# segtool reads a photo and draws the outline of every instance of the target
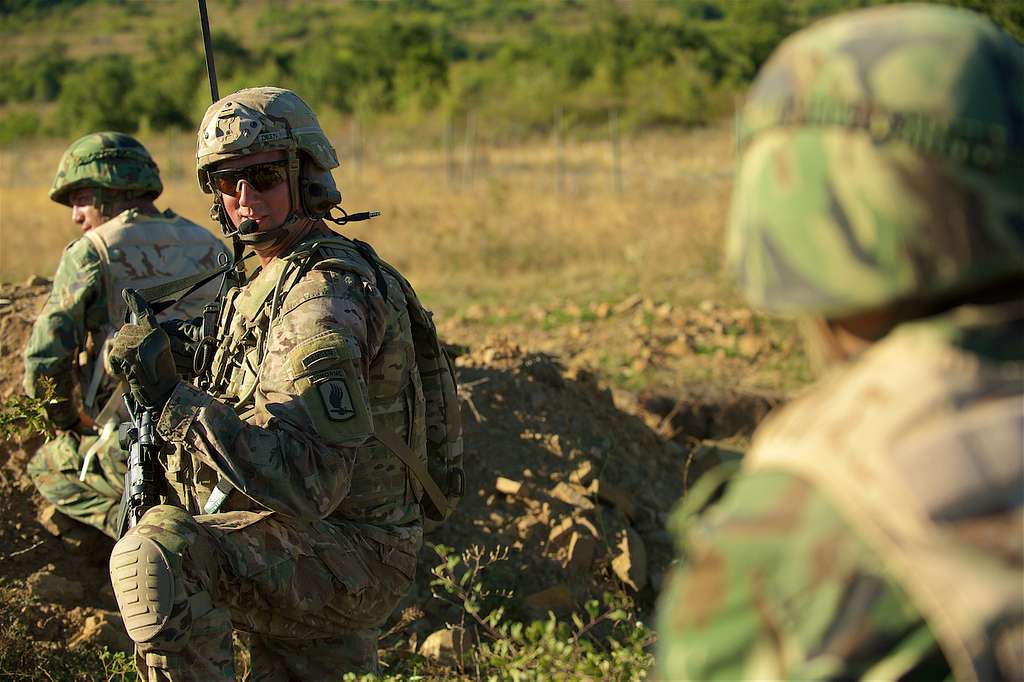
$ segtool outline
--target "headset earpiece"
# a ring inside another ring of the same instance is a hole
[[[312,179],[302,178],[301,191],[303,209],[307,217],[314,219],[322,218],[329,213],[332,208],[341,203],[342,198],[341,193],[337,189]]]

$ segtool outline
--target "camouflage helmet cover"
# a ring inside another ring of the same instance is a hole
[[[207,194],[212,191],[205,179],[206,172],[219,161],[266,151],[280,150],[304,152],[323,172],[339,166],[336,152],[324,133],[314,112],[297,94],[289,90],[272,87],[260,87],[240,90],[219,100],[208,108],[198,132],[197,159],[197,170],[200,186]]]
[[[87,188],[119,191],[133,198],[154,199],[160,195],[163,189],[157,165],[143,145],[130,135],[118,132],[99,132],[86,135],[73,142],[63,154],[49,193],[50,200],[70,206],[70,194],[78,189]]]
[[[740,157],[729,224],[727,255],[749,299],[756,305],[782,312],[810,312],[834,318],[894,302],[944,298],[1024,273],[1024,51],[1018,43],[974,12],[936,6],[908,5],[858,11],[824,21],[786,40],[762,69],[736,122]]]

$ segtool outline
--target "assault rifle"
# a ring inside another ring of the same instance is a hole
[[[128,454],[123,493],[118,516],[119,537],[137,524],[147,510],[160,503],[160,477],[158,469],[158,456],[160,445],[155,432],[156,412],[140,404],[132,395],[130,391],[126,391],[124,398],[130,420],[120,424],[118,436],[120,445]],[[123,292],[127,306],[126,323],[138,324],[145,312],[136,309],[133,298],[134,290],[128,289]]]

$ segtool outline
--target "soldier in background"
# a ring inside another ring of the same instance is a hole
[[[676,513],[676,529],[685,537],[684,557],[659,602],[658,668],[662,679],[1021,679],[1024,674],[1024,141],[1024,49],[987,20],[967,11],[917,4],[866,10],[826,20],[788,39],[763,68],[738,119],[740,159],[729,228],[728,256],[751,303],[772,311],[803,315],[809,347],[828,371],[814,390],[767,418],[722,502],[701,511],[696,499]]]
[[[153,203],[163,190],[157,166],[145,148],[131,136],[115,132],[91,133],[74,142],[62,156],[49,196],[52,200],[71,207],[72,220],[84,234],[66,248],[55,274],[52,290],[33,328],[25,353],[24,386],[29,395],[37,395],[43,377],[51,379],[55,388],[53,399],[47,406],[48,417],[59,435],[41,446],[28,465],[28,473],[42,495],[65,515],[94,527],[117,539],[116,514],[122,493],[126,459],[117,442],[116,425],[125,418],[118,382],[106,372],[104,364],[113,332],[123,323],[125,308],[121,293],[124,289],[154,286],[216,268],[228,249],[209,231],[167,210],[159,212]],[[202,306],[217,294],[213,283],[166,312],[166,316],[191,317],[201,314]]]
[[[168,503],[151,508],[116,545],[111,556],[111,578],[128,633],[136,643],[138,669],[150,680],[233,680],[232,629],[247,632],[254,680],[337,680],[346,672],[375,672],[379,629],[412,582],[423,530],[419,500],[431,408],[417,362],[419,344],[412,336],[424,314],[406,280],[365,245],[330,231],[323,219],[340,200],[330,172],[339,162],[314,113],[293,91],[263,87],[239,91],[211,105],[198,132],[197,167],[201,189],[213,195],[214,211],[238,247],[252,247],[261,267],[242,285],[227,292],[216,333],[217,349],[194,388],[178,380],[168,336],[144,314],[139,324],[123,326],[115,341],[111,364],[129,380],[134,398],[157,413],[156,432],[166,444],[162,462]],[[135,570],[138,565],[150,566],[148,578]]]

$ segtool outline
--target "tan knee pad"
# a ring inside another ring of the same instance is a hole
[[[165,626],[171,614],[175,595],[175,578],[171,563],[172,559],[169,553],[155,541],[136,533],[129,533],[116,544],[111,555],[109,566],[113,590],[129,636],[137,643],[145,643],[157,636]]]

